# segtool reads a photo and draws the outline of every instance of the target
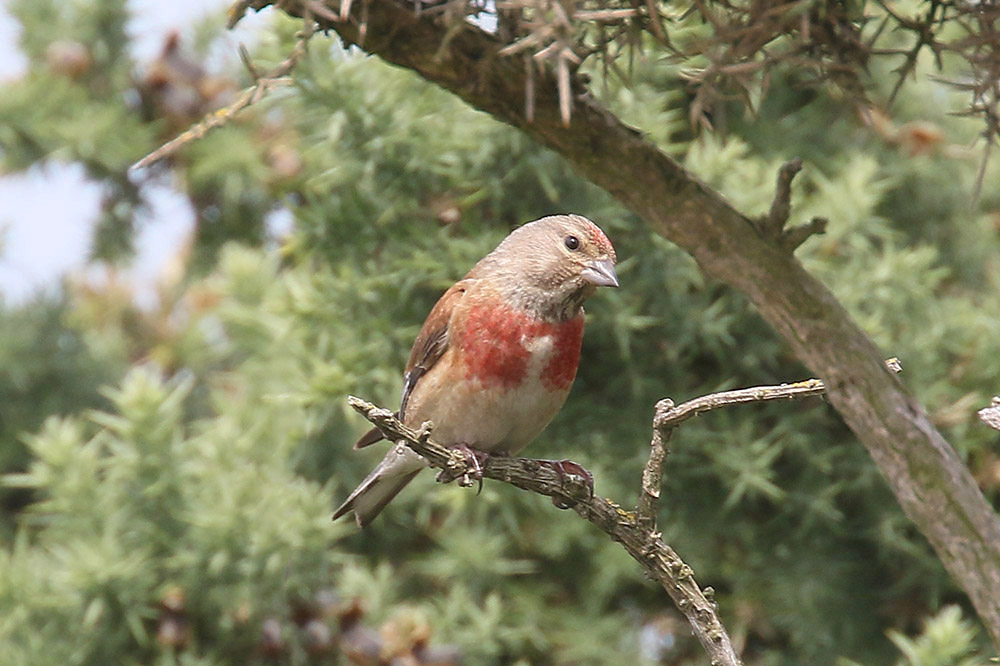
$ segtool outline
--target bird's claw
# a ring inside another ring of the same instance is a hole
[[[468,470],[458,477],[458,484],[462,487],[471,487],[474,483],[478,483],[477,495],[481,493],[483,485],[483,468],[490,457],[488,453],[474,449],[463,443],[450,447],[458,451],[464,455],[466,460]]]
[[[582,466],[570,460],[543,460],[542,462],[549,465],[559,477],[561,486],[565,486],[567,477],[581,479],[586,486],[588,493],[588,501],[594,498],[594,479],[592,474]],[[577,500],[573,499],[568,494],[564,496],[553,496],[552,501],[557,508],[568,509],[577,504]]]

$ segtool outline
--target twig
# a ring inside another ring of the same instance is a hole
[[[322,19],[333,22],[340,22],[343,20],[340,13],[333,11],[322,2],[310,0],[305,4],[305,9],[310,12],[315,16]]]
[[[802,160],[797,157],[781,165],[778,174],[775,195],[768,214],[756,221],[756,226],[763,237],[773,242],[786,251],[791,253],[811,236],[824,233],[828,222],[825,218],[816,217],[803,224],[786,228],[791,209],[791,185],[794,178],[802,168]]]
[[[886,105],[886,110],[891,109],[906,79],[915,71],[918,57],[924,46],[930,46],[941,69],[941,60],[940,49],[942,45],[937,42],[936,35],[933,30],[934,23],[940,20],[938,16],[938,9],[944,7],[939,0],[930,0],[930,6],[922,19],[910,19],[895,12],[885,0],[876,0],[877,4],[897,23],[900,28],[917,33],[917,40],[910,49],[896,51],[894,54],[906,55],[904,61],[894,72],[898,75]],[[870,43],[874,44],[874,37]],[[879,33],[883,30],[880,26]]]
[[[978,202],[981,193],[987,167],[995,139],[996,131],[990,127],[990,116],[988,111],[984,111],[987,121],[987,131],[983,133],[985,140],[985,144],[973,188],[972,197],[972,202]]]
[[[535,65],[533,59],[529,58],[524,59],[526,70],[525,101],[525,116],[529,123],[534,121],[535,105],[535,94],[534,71]]]
[[[582,484],[571,483],[571,488],[551,466],[537,460],[508,457],[490,457],[482,467],[482,476],[509,483],[522,489],[573,503],[573,510],[621,544],[654,580],[658,581],[690,623],[693,631],[714,664],[721,666],[740,666],[741,662],[718,615],[716,605],[699,586],[690,567],[683,562],[673,549],[664,543],[657,531],[640,527],[635,514],[604,498],[590,494]],[[458,478],[473,471],[465,455],[440,445],[429,438],[430,425],[414,430],[403,425],[390,410],[380,408],[358,398],[350,397],[348,403],[379,429],[389,441],[401,441],[427,460],[432,467],[441,469],[446,478]]]
[[[641,528],[652,530],[655,525],[655,519],[657,504],[659,500],[663,474],[662,465],[669,451],[668,444],[674,428],[665,429],[657,427],[666,415],[676,407],[671,399],[667,398],[658,402],[655,409],[653,423],[653,434],[650,446],[650,454],[641,476],[641,490],[637,506],[637,521]]]
[[[772,385],[733,390],[710,394],[688,401],[666,411],[656,424],[656,428],[675,428],[683,422],[699,414],[729,405],[780,400],[788,400],[819,395],[826,392],[826,386],[822,380],[813,378],[789,384]],[[893,357],[885,361],[886,368],[893,373],[899,373],[902,369],[898,358]]]
[[[132,171],[147,167],[174,154],[186,145],[202,138],[212,129],[228,124],[240,111],[259,102],[270,89],[291,84],[287,77],[299,62],[305,52],[306,44],[315,31],[315,24],[308,16],[305,21],[305,28],[299,33],[299,37],[290,55],[273,69],[261,76],[249,60],[245,48],[241,47],[240,54],[254,81],[254,85],[241,93],[235,102],[207,115],[200,121],[176,137],[133,164],[129,169]]]
[[[1000,430],[1000,397],[996,396],[992,399],[990,406],[979,410],[978,415],[982,421],[995,430]]]
[[[576,10],[571,17],[576,21],[616,21],[625,18],[631,18],[639,15],[639,10],[635,8],[628,8],[624,9]]]
[[[756,387],[726,391],[702,396],[675,406],[674,402],[668,398],[660,401],[656,407],[653,423],[653,436],[650,455],[642,473],[642,485],[637,511],[639,524],[655,524],[656,505],[660,494],[663,462],[669,450],[667,446],[674,430],[683,422],[695,416],[712,410],[731,405],[779,400],[790,400],[820,395],[826,392],[824,381],[817,379],[808,379],[796,383]],[[887,369],[898,374],[902,369],[899,360],[894,357],[885,361]],[[1000,399],[995,399],[995,405],[1000,405]],[[1000,421],[1000,407],[997,407],[998,417]]]
[[[825,233],[828,221],[825,217],[815,217],[807,222],[785,230],[781,235],[780,244],[786,251],[791,252],[797,248],[811,236]]]
[[[795,158],[784,163],[779,170],[777,181],[775,196],[768,215],[762,222],[761,226],[766,235],[772,238],[777,237],[783,229],[789,218],[791,206],[791,185],[794,178],[801,170],[803,165],[801,158]]]

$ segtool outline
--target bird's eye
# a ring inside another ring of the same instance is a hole
[[[569,235],[564,239],[564,243],[567,248],[572,251],[579,249],[580,245],[580,241],[577,237],[573,235]]]

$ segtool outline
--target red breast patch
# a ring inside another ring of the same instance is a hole
[[[573,382],[578,365],[583,332],[584,317],[582,313],[568,322],[552,323],[537,320],[528,315],[511,309],[480,306],[469,310],[463,333],[458,344],[463,356],[466,377],[478,379],[486,386],[513,388],[525,380],[535,355],[544,355],[546,360],[538,379],[547,390],[567,390]]]

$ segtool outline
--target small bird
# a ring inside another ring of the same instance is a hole
[[[414,429],[426,421],[434,422],[433,439],[441,444],[496,455],[516,455],[546,427],[565,402],[578,368],[584,324],[583,302],[601,286],[618,287],[615,250],[603,231],[587,218],[577,215],[554,215],[535,220],[515,230],[438,299],[418,335],[406,366],[398,418]],[[428,463],[404,444],[397,443],[336,511],[334,520],[353,509],[358,525],[364,528]],[[356,442],[356,450],[383,439],[376,428]]]

